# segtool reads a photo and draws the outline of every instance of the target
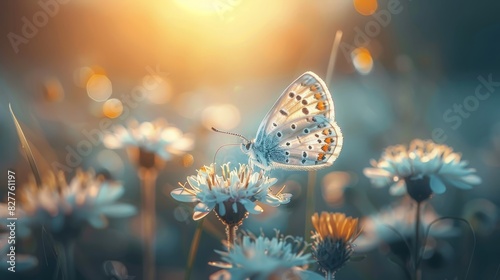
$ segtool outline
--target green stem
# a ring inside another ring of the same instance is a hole
[[[305,232],[304,237],[309,236],[312,229],[312,223],[311,218],[314,213],[315,195],[315,191],[314,193],[316,181],[316,171],[309,171],[308,174],[308,182],[306,198],[306,213],[305,228]]]
[[[59,264],[62,270],[62,280],[76,280],[75,276],[74,255],[74,242],[69,241],[68,242],[58,243],[56,244],[58,254]]]
[[[327,70],[326,78],[326,82],[327,86],[330,86],[331,81],[333,74],[335,64],[338,51],[340,42],[343,34],[341,30],[337,30],[334,41],[332,47],[328,65]]]
[[[203,229],[203,223],[204,219],[203,219],[199,221],[192,241],[191,246],[189,253],[188,260],[186,268],[185,280],[189,280],[190,279],[194,263],[195,257],[197,253],[201,236]]]
[[[155,189],[157,174],[156,169],[142,168],[139,171],[139,178],[141,179],[142,199],[142,212],[143,234],[144,243],[143,266],[143,280],[155,280],[155,255],[154,250],[155,228],[156,213],[155,210]]]
[[[233,247],[236,239],[236,232],[238,228],[238,226],[234,225],[226,225],[226,233],[227,237],[228,249],[229,250]]]
[[[420,263],[420,218],[421,206],[421,202],[417,202],[415,224],[415,238],[414,259],[414,278],[415,280],[419,280],[421,279],[421,275],[419,267]]]
[[[335,278],[335,272],[328,271],[327,273],[326,271],[326,275],[325,280],[334,280]]]

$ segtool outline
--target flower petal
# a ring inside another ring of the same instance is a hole
[[[137,212],[137,208],[132,205],[127,204],[123,203],[118,203],[120,204],[114,204],[100,207],[100,212],[105,215],[111,217],[119,218],[128,217],[135,215]]]
[[[391,195],[398,196],[403,195],[406,191],[406,185],[404,180],[399,180],[398,182],[394,184],[389,188],[389,192]]]
[[[170,194],[175,200],[183,202],[195,202],[199,200],[193,194],[189,193],[183,188],[178,188],[173,190],[172,190]]]
[[[445,192],[446,191],[446,187],[445,185],[440,178],[434,175],[431,175],[430,178],[430,186],[433,192],[437,194],[441,194]]]
[[[211,212],[201,212],[195,211],[193,215],[193,220],[199,220],[203,218]]]
[[[102,215],[95,215],[93,216],[92,216],[87,219],[91,226],[95,228],[100,229],[106,227],[107,223],[107,222],[106,218]]]

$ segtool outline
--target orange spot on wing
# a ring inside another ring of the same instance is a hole
[[[322,99],[322,95],[319,93],[315,93],[314,96],[315,99],[318,100]]]
[[[333,141],[334,140],[330,137],[326,137],[328,138],[325,138],[324,142],[328,144],[331,144]]]
[[[326,159],[325,158],[325,154],[323,153],[319,153],[317,159],[319,161]]]
[[[326,105],[325,102],[322,101],[318,102],[318,103],[316,107],[318,110],[322,111],[326,109]]]
[[[324,145],[320,148],[325,152],[327,152],[329,149],[329,145]]]
[[[311,91],[317,91],[318,89],[319,88],[315,85],[312,85],[310,88]]]
[[[330,135],[332,133],[331,130],[332,129],[324,129],[322,132],[323,135]]]

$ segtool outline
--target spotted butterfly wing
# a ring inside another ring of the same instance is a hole
[[[341,130],[334,120],[334,105],[331,95],[322,79],[312,72],[306,72],[294,81],[282,94],[262,122],[258,130],[256,138],[250,148],[250,162],[264,169],[279,168],[293,170],[315,170],[331,165],[339,155],[343,141]]]

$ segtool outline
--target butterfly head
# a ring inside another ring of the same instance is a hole
[[[242,145],[240,147],[243,153],[248,154],[250,153],[253,148],[254,142],[255,141],[246,141],[240,144]]]
[[[250,159],[255,162],[260,163],[261,159],[257,157],[254,147],[254,140],[250,140],[239,134],[230,132],[222,131],[212,127],[212,130],[216,132],[227,134],[239,137],[243,140],[243,143],[241,143],[240,147],[243,153],[249,155]]]

